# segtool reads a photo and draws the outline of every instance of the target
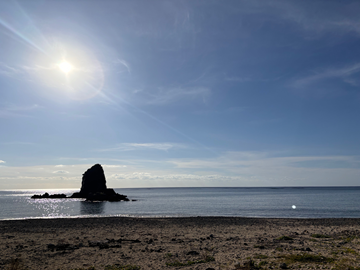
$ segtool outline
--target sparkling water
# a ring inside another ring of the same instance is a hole
[[[118,193],[128,195],[130,200],[137,200],[128,202],[87,202],[83,199],[31,199],[32,194],[42,194],[46,192],[50,194],[63,193],[70,195],[77,190],[12,190],[0,191],[0,219],[54,218],[73,217],[90,217],[121,216],[144,217],[177,217],[200,216],[231,216],[254,217],[303,218],[340,218],[345,217],[360,218],[360,187],[287,187],[283,188],[147,188],[125,189],[114,189]]]

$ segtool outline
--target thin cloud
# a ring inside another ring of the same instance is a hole
[[[13,142],[4,142],[0,143],[0,144],[5,145],[33,145],[36,143],[28,142],[15,141]]]
[[[293,86],[299,88],[304,87],[323,80],[333,78],[339,78],[343,80],[344,82],[352,84],[354,82],[350,81],[349,81],[352,75],[353,75],[360,72],[360,63],[355,63],[357,64],[350,65],[340,68],[332,68],[326,69],[316,72],[314,72],[315,74],[298,79],[293,82]]]
[[[102,165],[102,167],[109,168],[125,168],[128,166],[124,165]]]
[[[227,77],[226,76],[225,81],[236,82],[246,82],[253,81],[253,79],[246,77]]]
[[[183,148],[184,146],[180,144],[170,143],[123,143],[113,148],[103,149],[99,151],[126,151],[145,150],[151,149],[154,150],[158,150],[167,151],[173,148]]]
[[[1,62],[0,63],[0,74],[3,75],[9,76],[20,73],[22,71],[20,70],[15,68],[5,63]]]
[[[244,180],[244,178],[239,176],[227,176],[215,174],[207,175],[185,174],[164,174],[164,175],[145,172],[133,172],[135,173],[123,174],[113,174],[109,177],[118,180],[126,179],[127,180],[155,180],[180,181],[188,180],[197,181],[205,181],[203,182],[212,181],[235,181]]]
[[[147,103],[150,104],[156,104],[156,105],[173,103],[174,102],[185,99],[189,99],[193,100],[195,99],[199,99],[206,103],[211,93],[211,89],[204,87],[199,87],[183,88],[179,87],[177,88],[165,89],[161,89],[154,94],[153,93]]]
[[[128,73],[131,74],[131,71],[130,66],[125,60],[121,59],[117,59],[113,62],[117,65],[120,65],[125,67]],[[124,71],[118,71],[118,73],[122,73]]]
[[[342,35],[346,32],[353,32],[360,35],[360,20],[355,11],[352,15],[349,11],[350,5],[346,5],[338,3],[337,7],[330,9],[328,7],[327,2],[312,2],[310,6],[308,3],[297,1],[275,0],[273,1],[269,1],[264,5],[258,1],[249,1],[253,7],[257,7],[257,11],[264,12],[267,10],[273,9],[274,15],[285,20],[299,25],[307,34],[311,33],[316,34],[329,33]],[[360,10],[360,5],[357,3],[351,7],[354,10]],[[319,12],[319,10],[324,10],[324,12]]]
[[[43,107],[36,104],[22,106],[11,104],[1,108],[0,109],[0,117],[8,117],[15,116],[28,117],[32,116],[27,113],[23,113],[26,112],[36,110]]]
[[[59,170],[57,171],[53,171],[54,174],[67,174],[70,172],[63,170]]]
[[[25,111],[34,110],[42,107],[37,104],[30,105],[24,106],[20,106],[12,104],[10,105],[6,108],[6,110],[11,111]]]
[[[44,66],[36,65],[30,66],[24,65],[12,66],[6,63],[2,62],[0,62],[0,74],[12,77],[12,76],[16,75],[18,79],[20,75],[24,75],[23,76],[32,74],[46,70],[53,70],[57,69],[57,66],[55,65]]]
[[[338,185],[339,178],[347,179],[347,182],[341,184],[350,185],[355,184],[360,174],[360,161],[358,157],[350,156],[300,156],[296,157],[280,156],[275,156],[270,153],[262,152],[229,152],[217,158],[211,159],[192,159],[176,160],[170,161],[179,169],[188,170],[209,171],[214,170],[219,171],[226,175],[233,174],[247,178],[257,179],[261,185],[270,186],[285,185],[289,186],[296,185],[300,186],[309,185]]]
[[[1,160],[0,159],[0,164],[5,163],[7,163],[5,161]]]

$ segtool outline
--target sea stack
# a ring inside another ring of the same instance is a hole
[[[82,184],[81,188],[80,193],[81,194],[87,195],[91,193],[106,192],[107,188],[106,185],[106,181],[104,171],[101,165],[99,164],[95,164],[95,165],[88,169],[83,175],[82,180]]]
[[[106,187],[106,180],[103,168],[100,164],[95,164],[84,173],[82,179],[82,184],[80,192],[77,192],[72,195],[71,198],[86,198],[87,201],[129,201],[127,196],[116,193],[114,190]]]

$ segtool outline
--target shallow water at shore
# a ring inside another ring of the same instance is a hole
[[[34,200],[29,197],[34,194],[41,194],[47,192],[51,194],[60,193],[71,194],[77,190],[22,190],[0,191],[0,219],[58,218],[65,217],[94,217],[117,216],[148,217],[172,217],[195,216],[227,216],[260,217],[303,218],[339,218],[343,217],[354,218],[360,218],[360,187],[288,187],[286,188],[149,188],[127,189],[115,189],[118,193],[127,195],[130,199],[137,200],[130,202],[86,202],[81,199],[42,199]]]

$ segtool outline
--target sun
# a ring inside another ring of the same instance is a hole
[[[65,61],[63,61],[63,62],[58,65],[58,66],[62,72],[67,73],[68,73],[73,70],[73,66],[69,63]]]

